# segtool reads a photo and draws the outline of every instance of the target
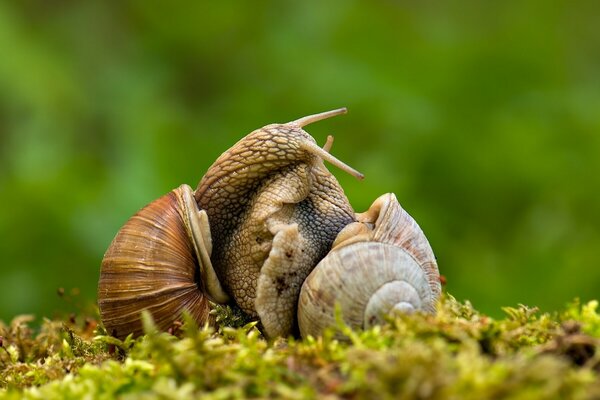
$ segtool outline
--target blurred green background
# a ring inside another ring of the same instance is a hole
[[[308,127],[321,144],[328,133],[337,136],[332,152],[367,176],[362,183],[332,168],[357,211],[364,210],[381,193],[392,191],[424,229],[437,255],[441,272],[448,278],[447,290],[459,299],[470,299],[478,309],[497,316],[500,306],[522,303],[553,311],[575,297],[597,298],[600,276],[597,262],[600,249],[600,2],[538,1],[479,2],[467,0],[445,3],[410,1],[198,2],[27,0],[0,3],[0,320],[22,313],[50,316],[94,303],[101,256],[121,225],[142,206],[184,182],[194,186],[218,154],[255,128],[346,105],[350,114]],[[64,288],[66,300],[57,295],[57,288]]]

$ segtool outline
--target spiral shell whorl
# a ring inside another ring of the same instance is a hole
[[[427,282],[425,274],[411,255],[399,248],[392,245],[373,242],[358,242],[335,250],[319,263],[303,284],[298,309],[298,321],[302,337],[309,335],[317,336],[327,327],[335,324],[334,309],[338,303],[341,308],[341,314],[345,322],[352,327],[367,327],[383,322],[384,316],[395,310],[419,310],[430,312],[434,310],[434,296]]]
[[[201,325],[209,320],[210,305],[207,298],[198,288],[199,273],[198,266],[198,258],[194,250],[186,217],[183,196],[192,192],[189,187],[183,185],[146,206],[131,218],[118,233],[105,254],[102,264],[98,292],[98,302],[103,323],[108,333],[120,338],[132,333],[136,336],[143,334],[140,313],[144,310],[150,311],[159,329],[166,330],[186,311]]]

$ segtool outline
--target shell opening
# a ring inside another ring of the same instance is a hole
[[[223,289],[213,268],[210,257],[212,250],[212,242],[208,218],[206,211],[199,209],[194,197],[194,193],[190,187],[184,184],[179,187],[177,193],[179,194],[181,203],[183,208],[182,212],[188,234],[194,247],[197,267],[194,273],[194,279],[199,289],[209,297],[212,301],[223,304],[229,300],[229,297]]]

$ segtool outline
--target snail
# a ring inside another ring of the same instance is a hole
[[[123,338],[132,333],[137,337],[143,333],[140,312],[146,309],[150,311],[158,327],[166,331],[185,310],[200,324],[211,322],[209,299],[220,304],[230,299],[222,289],[211,265],[210,257],[212,245],[209,225],[205,212],[198,209],[191,187],[182,185],[146,206],[127,221],[114,238],[103,258],[98,289],[98,303],[102,320],[107,332],[119,338]]]
[[[335,308],[338,304],[344,322],[354,328],[366,328],[383,322],[386,315],[396,312],[411,313],[417,311],[434,314],[436,304],[441,292],[440,278],[436,260],[430,245],[417,223],[399,204],[394,194],[388,193],[379,197],[365,213],[356,215],[356,222],[350,224],[341,231],[328,255],[315,267],[302,286],[298,307],[298,319],[300,332],[303,337],[320,335],[326,327],[335,325]]]
[[[383,246],[403,247],[402,241],[391,242],[389,236],[400,236],[396,223],[408,223],[406,219],[399,218],[383,223],[383,215],[396,208],[389,197],[378,201],[364,214],[355,214],[339,183],[324,165],[324,160],[362,180],[362,175],[330,154],[333,138],[329,136],[323,148],[303,129],[306,125],[347,112],[343,108],[301,118],[284,124],[271,124],[250,133],[221,155],[208,169],[195,190],[186,185],[182,185],[145,207],[124,224],[110,245],[102,262],[98,287],[98,303],[103,324],[110,334],[122,338],[132,333],[136,336],[143,333],[140,314],[145,309],[151,313],[158,328],[166,331],[186,310],[199,324],[212,323],[211,303],[235,303],[248,315],[260,321],[260,328],[267,338],[314,331],[301,327],[311,317],[298,317],[300,312],[311,313],[306,306],[298,311],[299,292],[313,279],[307,279],[313,269],[328,270],[330,262],[345,248],[352,249],[357,238]],[[439,282],[437,289],[432,285],[426,305],[413,307],[433,312],[433,300],[439,293]],[[434,259],[430,265],[433,270],[420,277],[436,283],[437,267]]]

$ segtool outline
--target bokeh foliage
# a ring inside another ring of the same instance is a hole
[[[441,4],[417,1],[244,2],[56,1],[26,0],[0,3],[0,319],[9,320],[17,313],[48,314],[68,308],[55,293],[59,287],[80,289],[80,303],[94,302],[101,255],[122,223],[139,208],[183,182],[194,186],[215,158],[246,133],[260,126],[346,105],[350,114],[308,128],[321,144],[328,133],[337,135],[333,153],[367,175],[363,183],[334,170],[356,209],[363,210],[380,194],[392,190],[429,236],[451,293],[460,299],[469,298],[481,311],[493,313],[500,305],[531,304],[546,310],[557,308],[576,296],[587,299],[599,296],[600,270],[596,264],[600,240],[600,156],[600,39],[598,2],[532,1],[483,2],[466,0]]]

